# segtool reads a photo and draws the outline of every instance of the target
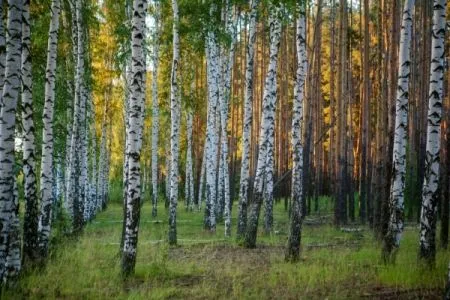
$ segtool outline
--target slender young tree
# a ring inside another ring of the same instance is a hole
[[[296,24],[296,35],[297,57],[298,64],[297,67],[294,94],[292,129],[293,168],[292,171],[292,189],[291,193],[292,203],[290,231],[285,258],[286,260],[297,261],[300,255],[300,248],[303,213],[302,208],[304,204],[303,197],[303,143],[302,138],[303,116],[303,103],[305,88],[305,83],[307,72],[306,23],[306,15],[302,6]]]
[[[178,179],[179,147],[180,125],[180,105],[181,107],[178,79],[178,68],[180,56],[179,41],[179,17],[178,4],[177,0],[172,0],[173,20],[173,52],[171,78],[170,100],[171,118],[171,123],[170,148],[171,152],[170,175],[170,193],[169,216],[169,244],[174,245],[177,243],[176,212],[178,197]]]
[[[130,123],[127,132],[126,158],[129,165],[126,204],[125,232],[124,233],[122,253],[122,274],[125,276],[131,275],[134,271],[136,259],[140,213],[141,196],[140,187],[140,156],[142,143],[139,141],[142,123],[140,120],[144,110],[145,86],[144,76],[145,68],[145,59],[143,43],[145,28],[145,19],[147,8],[147,0],[134,0],[133,5],[131,43],[132,78],[131,83],[131,94],[128,113]]]
[[[253,79],[254,60],[255,52],[256,30],[257,10],[260,0],[249,0],[250,11],[249,20],[249,32],[246,50],[245,86],[244,95],[244,119],[242,145],[242,156],[239,197],[239,203],[237,227],[237,239],[239,240],[243,238],[247,224],[248,193],[250,181],[250,145],[252,138],[253,108],[253,88],[254,84]]]
[[[153,64],[152,77],[152,141],[151,139],[152,147],[151,169],[152,191],[152,216],[157,217],[158,184],[158,148],[159,126],[159,114],[158,91],[158,82],[159,56],[159,42],[161,23],[161,5],[159,1],[154,1],[154,11],[155,9],[154,17],[155,27],[153,33],[153,53],[152,60]]]
[[[186,168],[185,177],[186,175],[185,184],[185,193],[186,209],[193,212],[194,198],[194,192],[193,171],[192,148],[192,144],[193,122],[193,113],[191,109],[188,109],[186,116],[187,143],[186,160]]]
[[[437,207],[439,199],[439,192],[438,188],[439,178],[440,143],[441,133],[440,125],[441,121],[443,96],[444,56],[445,43],[444,45],[446,19],[446,0],[433,0],[433,15],[432,38],[431,61],[429,87],[427,129],[425,172],[422,193],[422,203],[420,219],[420,246],[419,257],[425,260],[428,264],[433,265],[435,261],[436,249],[436,240]]]
[[[55,95],[56,67],[57,49],[60,9],[60,0],[52,0],[51,11],[51,18],[48,41],[47,64],[46,69],[45,98],[43,114],[43,124],[44,122],[43,132],[41,169],[40,180],[40,193],[41,203],[38,227],[38,236],[39,249],[41,257],[46,257],[48,252],[48,247],[51,225],[53,197],[52,193],[53,179],[53,122]]]
[[[405,178],[406,170],[406,151],[408,104],[409,94],[410,60],[412,17],[414,0],[406,0],[404,5],[401,29],[400,38],[398,73],[398,84],[396,102],[396,110],[393,158],[393,168],[394,168],[391,185],[390,198],[390,216],[389,220],[388,231],[384,238],[383,249],[383,259],[387,261],[395,259],[395,254],[398,249],[403,229],[404,199]]]
[[[203,199],[204,199],[204,190],[205,182],[206,162],[206,147],[204,147],[203,152],[201,166],[200,176],[199,180],[198,193],[198,201],[197,205],[198,211],[201,211]]]
[[[273,158],[273,149],[275,114],[276,102],[277,72],[278,52],[280,43],[281,31],[281,23],[278,15],[279,11],[278,7],[270,5],[269,11],[270,11],[269,23],[270,29],[270,52],[269,65],[265,80],[265,84],[263,98],[263,113],[261,119],[261,124],[259,143],[258,159],[253,192],[253,201],[250,207],[250,214],[247,226],[244,244],[248,248],[254,248],[256,244],[257,231],[261,205],[264,198],[268,197],[264,193],[265,178],[273,179],[273,166],[270,162]]]
[[[30,0],[25,0],[23,4],[22,22],[22,116],[23,138],[23,170],[25,209],[23,229],[23,251],[24,261],[34,261],[37,257],[38,231],[38,204],[37,191],[35,154],[36,150],[35,139],[35,131],[33,117],[32,82],[32,69],[30,50],[31,43],[30,36]]]

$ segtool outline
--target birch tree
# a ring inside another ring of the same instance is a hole
[[[390,215],[388,231],[384,238],[383,251],[383,256],[385,260],[389,260],[399,247],[401,236],[403,229],[404,197],[405,178],[406,170],[406,150],[408,105],[409,91],[410,65],[410,60],[412,17],[414,0],[406,0],[404,5],[400,38],[398,77],[398,84],[396,102],[395,135],[394,134],[393,167],[394,169],[392,178],[390,196]]]
[[[21,86],[20,82],[21,80],[21,54],[22,14],[23,0],[8,0],[8,7],[7,29],[5,71],[4,82],[1,99],[2,106],[0,112],[0,169],[0,282],[4,282],[5,270],[8,249],[8,245],[11,223],[14,213],[14,198],[13,194],[14,188],[14,147],[17,103]]]
[[[107,188],[107,183],[108,179],[107,174],[107,165],[108,155],[107,142],[108,138],[107,133],[107,126],[109,110],[109,104],[111,92],[111,82],[105,95],[105,99],[101,134],[99,160],[99,166],[97,184],[97,197],[96,210],[101,211],[106,201],[108,191]]]
[[[186,175],[185,184],[185,193],[186,209],[193,212],[194,198],[194,180],[193,171],[192,148],[192,143],[193,121],[193,114],[191,109],[188,109],[186,116],[187,143],[186,160],[186,168],[185,177]]]
[[[217,171],[218,163],[217,159],[219,139],[217,133],[217,109],[219,97],[219,50],[217,37],[215,32],[210,28],[207,33],[206,41],[207,75],[208,97],[207,122],[205,148],[205,164],[206,182],[205,191],[206,195],[205,215],[204,222],[205,228],[215,233],[216,227],[216,197]],[[218,6],[213,2],[210,8],[210,16],[213,18]]]
[[[73,35],[75,35],[74,40],[73,51],[76,58],[75,76],[74,107],[74,113],[71,139],[68,171],[69,177],[67,181],[67,205],[69,209],[69,215],[72,219],[72,229],[76,231],[80,230],[82,225],[82,208],[80,199],[81,195],[77,185],[81,184],[79,176],[80,161],[79,148],[80,142],[81,144],[80,132],[82,128],[81,124],[82,114],[82,102],[84,99],[82,95],[83,87],[84,65],[83,48],[82,29],[81,0],[74,0],[70,2],[71,6],[72,19],[76,21],[71,25],[76,28],[72,30]]]
[[[53,199],[52,195],[53,177],[53,122],[55,95],[56,67],[57,49],[60,7],[60,0],[52,0],[51,11],[51,18],[48,41],[47,61],[45,87],[45,98],[43,114],[43,132],[41,168],[40,181],[40,193],[41,203],[38,227],[38,239],[40,255],[46,258],[48,251],[48,245],[50,234],[52,214],[52,209]]]
[[[168,236],[169,244],[173,245],[177,243],[176,215],[176,211],[178,199],[178,170],[179,148],[180,122],[180,108],[181,104],[178,80],[178,72],[180,55],[179,42],[179,17],[178,4],[177,0],[172,0],[173,20],[173,26],[172,30],[173,38],[173,52],[171,76],[170,99],[171,121],[170,144],[171,159],[170,164],[170,191],[169,214],[169,232]]]
[[[306,16],[303,6],[296,22],[296,35],[297,59],[298,63],[296,73],[294,92],[292,130],[292,138],[291,140],[293,152],[292,187],[291,197],[292,201],[292,208],[290,222],[290,229],[285,259],[295,261],[299,260],[302,225],[303,214],[302,216],[304,202],[303,193],[303,143],[302,139],[303,117],[303,103],[305,88],[305,83],[307,72],[306,23]]]
[[[229,106],[231,95],[231,74],[234,64],[235,48],[237,37],[237,21],[238,19],[229,0],[227,0],[225,4],[225,10],[224,14],[225,22],[225,27],[227,34],[231,37],[231,41],[230,45],[222,46],[221,53],[221,61],[222,75],[219,101],[220,111],[221,144],[220,147],[220,167],[219,171],[222,178],[224,211],[225,215],[225,236],[231,236],[231,222],[230,199],[230,186],[229,177],[228,154],[228,135],[227,130]]]
[[[158,148],[159,126],[159,114],[158,91],[158,83],[159,57],[159,42],[161,27],[161,4],[160,4],[159,0],[153,2],[155,11],[154,18],[155,26],[153,34],[153,55],[152,60],[153,64],[152,77],[152,138],[151,169],[152,191],[152,216],[157,217],[158,191]]]
[[[198,211],[201,211],[203,199],[204,199],[204,190],[205,182],[206,162],[206,145],[203,150],[202,160],[200,173],[199,184],[198,199],[197,201]]]
[[[260,0],[249,0],[250,5],[249,26],[249,31],[246,52],[245,84],[244,107],[244,119],[242,143],[242,156],[239,197],[239,202],[237,228],[237,240],[242,239],[246,229],[247,221],[248,192],[250,180],[250,146],[252,129],[253,101],[253,87],[254,51],[255,53],[254,46],[256,39],[256,30],[257,8]]]
[[[13,201],[11,213],[10,227],[9,231],[8,240],[8,251],[6,261],[6,281],[9,282],[14,281],[18,276],[21,269],[21,244],[20,231],[19,208],[19,197],[17,184],[17,180],[15,178],[13,189]]]
[[[425,173],[422,192],[422,202],[420,220],[420,246],[419,257],[427,261],[430,265],[434,264],[436,253],[436,235],[437,209],[439,198],[439,189],[438,191],[439,177],[440,145],[441,131],[440,125],[441,121],[443,96],[444,56],[445,43],[444,45],[446,18],[446,0],[433,0],[433,15],[432,38],[431,61],[429,87],[427,129],[425,168]]]
[[[122,274],[126,276],[132,274],[134,270],[136,258],[139,225],[141,196],[140,187],[140,156],[142,143],[139,140],[142,129],[138,127],[142,125],[141,118],[144,110],[145,86],[144,78],[145,66],[145,58],[144,54],[143,43],[145,28],[145,19],[147,8],[147,0],[134,0],[133,3],[131,48],[132,50],[131,54],[132,68],[131,94],[129,106],[129,128],[127,132],[126,158],[129,165],[126,204],[126,208],[125,229],[123,241],[122,256]]]
[[[30,36],[30,0],[23,1],[22,24],[22,116],[23,138],[23,180],[25,205],[25,209],[23,229],[23,249],[24,261],[37,259],[38,231],[38,204],[36,174],[36,166],[35,155],[36,151],[35,138],[35,131],[33,117],[32,80],[32,68],[30,50],[31,43]]]
[[[281,23],[278,14],[280,9],[272,4],[269,9],[270,13],[269,19],[270,35],[270,52],[269,65],[265,80],[263,99],[263,112],[261,120],[261,124],[259,143],[258,159],[254,185],[253,190],[253,197],[250,209],[250,214],[247,226],[244,244],[248,248],[254,248],[256,244],[257,231],[261,205],[263,201],[264,185],[266,179],[271,177],[272,170],[268,156],[273,156],[273,142],[276,100],[276,86],[278,52],[280,43],[281,29]]]
[[[4,22],[0,22],[0,95],[2,94],[4,82],[6,57],[6,40]],[[0,0],[0,16],[4,16],[4,10],[3,0]],[[2,103],[1,96],[0,96],[0,108],[1,110]]]

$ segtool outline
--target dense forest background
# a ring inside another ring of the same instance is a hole
[[[193,220],[205,231],[220,235],[246,248],[256,248],[256,241],[282,234],[286,261],[300,261],[302,226],[314,225],[316,216],[339,232],[356,234],[365,229],[384,264],[395,263],[404,227],[419,228],[414,236],[406,234],[405,248],[412,246],[426,266],[440,268],[448,246],[450,183],[450,145],[449,8],[445,0],[317,0],[313,1],[257,0],[192,1],[188,0],[23,0],[0,1],[1,122],[0,131],[0,276],[4,282],[15,281],[21,269],[45,262],[64,237],[82,235],[102,211],[113,210],[121,219],[120,242],[121,274],[128,276],[135,272],[140,217],[166,218],[164,239],[171,245],[181,244],[176,231],[189,236],[189,226],[177,222],[177,214]]]

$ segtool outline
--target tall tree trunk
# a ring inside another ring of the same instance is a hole
[[[0,283],[2,283],[7,272],[5,268],[8,251],[8,244],[11,227],[11,223],[14,218],[14,198],[13,194],[14,188],[14,145],[16,120],[15,116],[20,89],[21,73],[20,69],[21,63],[22,1],[23,0],[8,0],[8,9],[6,54],[5,77],[1,99],[2,106],[0,112],[0,160],[2,163],[0,165],[0,242]]]
[[[388,231],[384,238],[383,251],[383,257],[385,261],[395,260],[395,254],[398,249],[403,229],[404,197],[404,193],[406,166],[406,157],[407,125],[409,89],[410,67],[410,59],[412,16],[412,11],[414,4],[414,0],[407,0],[404,5],[403,14],[400,37],[399,59],[398,72],[398,84],[396,102],[396,110],[394,144],[392,165],[394,169],[392,175],[392,179],[390,193],[390,215]]]
[[[298,61],[294,93],[292,128],[293,167],[292,172],[292,206],[290,224],[290,230],[285,258],[287,260],[298,261],[300,254],[300,250],[302,223],[303,216],[302,213],[302,206],[304,205],[303,190],[303,143],[302,138],[303,116],[303,103],[305,88],[305,82],[307,71],[306,34],[306,18],[304,9],[302,8],[297,20],[296,29],[297,61]]]
[[[23,253],[25,264],[28,260],[32,261],[37,258],[38,232],[38,204],[36,174],[36,166],[35,155],[36,151],[35,138],[35,131],[33,117],[32,80],[32,68],[30,50],[31,43],[30,36],[30,0],[25,0],[23,4],[22,22],[22,116],[23,138],[23,166],[25,210],[23,229],[24,236]]]
[[[5,32],[4,21],[0,22],[0,94],[1,96],[3,92],[4,81],[5,75],[6,52],[6,37]],[[4,7],[3,0],[0,0],[0,14],[3,19],[4,13]],[[0,108],[1,110],[2,103],[3,103],[0,95]]]
[[[231,39],[231,43],[228,49],[224,47],[221,48],[221,64],[222,72],[221,85],[219,101],[220,107],[220,120],[221,136],[220,157],[221,175],[223,183],[223,210],[225,214],[225,236],[231,236],[231,222],[230,199],[230,178],[228,160],[228,132],[227,128],[228,122],[229,107],[231,98],[231,74],[233,69],[234,61],[235,48],[237,37],[237,19],[229,0],[227,0],[225,4],[225,10],[224,14],[225,22],[225,28]]]
[[[428,112],[425,172],[422,194],[422,203],[420,221],[420,246],[419,257],[423,259],[430,265],[435,263],[436,247],[435,243],[436,235],[437,209],[439,194],[438,188],[439,178],[440,142],[441,135],[440,131],[443,97],[444,54],[444,43],[446,20],[446,0],[433,0],[433,18],[432,37],[431,60],[429,88],[429,100]]]
[[[159,1],[154,1],[155,11],[154,17],[155,27],[153,34],[153,55],[152,60],[153,64],[152,77],[152,135],[151,146],[152,156],[151,160],[152,200],[152,216],[157,217],[158,191],[158,148],[159,126],[159,114],[158,91],[158,81],[159,59],[159,41],[161,26],[161,6]]]
[[[263,114],[261,118],[262,125],[260,131],[259,146],[257,168],[254,184],[253,195],[253,200],[251,204],[250,211],[244,243],[247,248],[254,248],[256,244],[257,231],[261,205],[265,197],[272,195],[264,194],[264,186],[268,184],[266,180],[273,180],[273,162],[269,161],[273,159],[273,147],[276,100],[276,87],[278,54],[281,35],[281,23],[278,16],[279,8],[271,4],[269,21],[270,27],[270,54],[269,65],[266,76],[263,99]]]
[[[75,3],[71,2],[72,17],[76,20],[73,25],[77,29],[72,31],[76,36],[76,48],[74,44],[74,52],[76,56],[75,87],[74,108],[74,114],[72,132],[72,136],[70,146],[70,152],[69,171],[70,177],[67,184],[67,199],[69,210],[69,214],[72,219],[72,230],[76,232],[81,230],[83,222],[81,191],[80,191],[79,185],[83,183],[80,180],[80,171],[81,163],[79,147],[81,143],[82,119],[84,119],[84,115],[82,113],[82,103],[84,100],[83,92],[84,62],[82,23],[81,0],[75,0]]]
[[[361,131],[361,152],[359,182],[360,206],[360,221],[364,224],[366,220],[366,211],[368,188],[369,184],[367,178],[369,176],[367,166],[368,155],[370,155],[369,142],[368,140],[370,135],[369,128],[370,130],[369,121],[370,117],[369,112],[370,103],[369,86],[370,75],[369,64],[369,51],[370,53],[369,45],[370,41],[369,30],[369,11],[370,9],[368,0],[364,0],[364,43],[363,66],[363,101],[361,105],[361,122],[362,126]]]
[[[206,42],[207,64],[208,98],[207,126],[206,133],[206,140],[205,144],[206,152],[206,186],[205,190],[206,194],[205,221],[205,228],[215,233],[216,227],[216,186],[218,161],[217,163],[218,145],[219,141],[217,131],[217,116],[219,92],[218,86],[220,73],[219,68],[219,53],[218,40],[216,34],[211,30],[207,32]],[[210,9],[210,15],[213,16],[217,8],[215,3],[213,3]]]
[[[122,254],[121,271],[124,276],[131,275],[134,271],[136,259],[140,213],[141,196],[140,187],[140,156],[142,143],[138,140],[143,137],[140,135],[142,123],[141,118],[143,113],[144,107],[143,108],[146,87],[144,79],[145,65],[145,58],[143,44],[145,28],[145,19],[147,8],[147,0],[133,0],[131,48],[132,71],[131,91],[129,117],[130,124],[127,133],[127,157],[129,168],[126,203],[126,218],[124,222],[126,226],[125,230]]]
[[[193,171],[192,148],[192,143],[193,121],[193,115],[192,110],[188,109],[186,120],[187,138],[186,163],[185,182],[185,195],[186,209],[189,211],[193,211],[194,199],[194,194]]]
[[[20,228],[19,211],[19,197],[17,184],[17,180],[14,178],[13,193],[13,203],[12,207],[9,233],[8,238],[8,251],[6,261],[6,282],[12,282],[16,280],[18,276],[21,269],[21,256],[20,258],[21,250]]]
[[[446,104],[444,107],[443,116],[445,116],[445,126],[443,126],[443,133],[444,151],[445,155],[442,160],[442,165],[443,169],[442,176],[444,177],[441,181],[441,220],[440,243],[443,249],[447,249],[448,245],[449,230],[450,190],[450,95],[447,95],[447,99]],[[446,91],[450,92],[450,80],[448,80],[449,87]]]
[[[178,66],[180,57],[179,40],[179,16],[177,0],[172,0],[173,18],[173,55],[171,77],[170,102],[171,116],[171,130],[170,141],[171,139],[170,148],[171,152],[170,185],[169,225],[169,244],[173,245],[177,244],[176,212],[178,197],[178,169],[179,147],[180,125],[180,105],[181,107],[180,94],[178,80]]]
[[[249,191],[250,173],[250,143],[252,139],[252,134],[253,109],[253,91],[254,81],[253,83],[255,49],[257,8],[260,0],[250,0],[250,7],[251,7],[249,19],[249,32],[246,50],[245,86],[244,97],[244,114],[243,125],[242,148],[241,171],[240,179],[239,204],[237,226],[237,240],[242,239],[244,235],[247,223],[248,189]]]

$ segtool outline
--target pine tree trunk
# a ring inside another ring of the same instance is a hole
[[[390,202],[390,215],[388,231],[384,238],[383,251],[383,256],[385,261],[395,260],[395,254],[399,246],[403,227],[404,193],[406,166],[406,152],[407,126],[409,88],[410,68],[410,59],[412,16],[412,11],[414,4],[414,0],[407,0],[404,5],[400,39],[398,78],[398,84],[396,102],[395,134],[394,139],[393,159],[392,163],[394,167],[391,185]]]
[[[36,174],[36,166],[35,155],[36,151],[35,138],[35,131],[33,117],[32,80],[32,69],[30,50],[31,43],[30,36],[30,0],[25,0],[23,4],[22,22],[22,116],[23,138],[23,166],[25,210],[23,229],[24,237],[23,252],[24,262],[36,260],[37,256],[38,234],[38,204]]]
[[[129,106],[129,129],[127,132],[126,159],[128,160],[129,168],[126,203],[126,209],[125,230],[122,254],[122,275],[127,276],[133,274],[135,265],[137,248],[140,213],[141,195],[140,189],[141,185],[140,178],[140,157],[142,144],[139,139],[143,137],[140,135],[142,124],[141,119],[144,112],[145,86],[145,59],[143,43],[145,28],[145,19],[147,8],[147,0],[133,0],[132,30],[131,46],[132,50],[131,55],[132,67],[131,94]]]
[[[422,194],[422,203],[420,221],[420,246],[419,257],[425,260],[428,264],[433,265],[435,261],[436,249],[435,241],[436,237],[437,209],[439,194],[438,188],[439,178],[439,169],[441,128],[440,127],[442,111],[443,97],[444,54],[444,43],[446,20],[446,0],[433,0],[433,20],[432,37],[431,60],[429,88],[429,100],[428,112],[425,172]]]
[[[274,123],[275,119],[276,97],[276,88],[278,53],[281,35],[281,25],[277,15],[279,8],[271,6],[269,19],[270,29],[270,54],[269,65],[266,76],[263,99],[263,114],[261,120],[262,125],[260,132],[258,158],[257,167],[253,192],[253,201],[250,207],[250,213],[246,231],[245,239],[244,243],[247,248],[254,248],[256,245],[257,232],[260,210],[263,198],[267,198],[268,194],[263,195],[264,189],[264,185],[267,184],[267,179],[273,180],[273,162],[270,162],[273,158]]]
[[[20,74],[21,58],[22,7],[22,0],[8,0],[7,39],[6,54],[5,77],[1,99],[2,106],[0,112],[0,160],[2,163],[0,165],[0,242],[0,282],[3,282],[6,272],[5,268],[8,250],[8,238],[10,230],[14,228],[13,221],[14,198],[13,194],[14,188],[14,146],[16,119],[15,116],[20,89],[21,78]]]
[[[240,179],[239,202],[237,229],[237,238],[238,240],[243,238],[247,224],[247,217],[248,195],[250,179],[250,145],[252,138],[253,104],[254,64],[256,33],[256,28],[257,8],[260,0],[250,0],[250,7],[251,7],[249,19],[249,32],[246,50],[245,86],[244,97],[244,112],[242,144],[241,174]]]

